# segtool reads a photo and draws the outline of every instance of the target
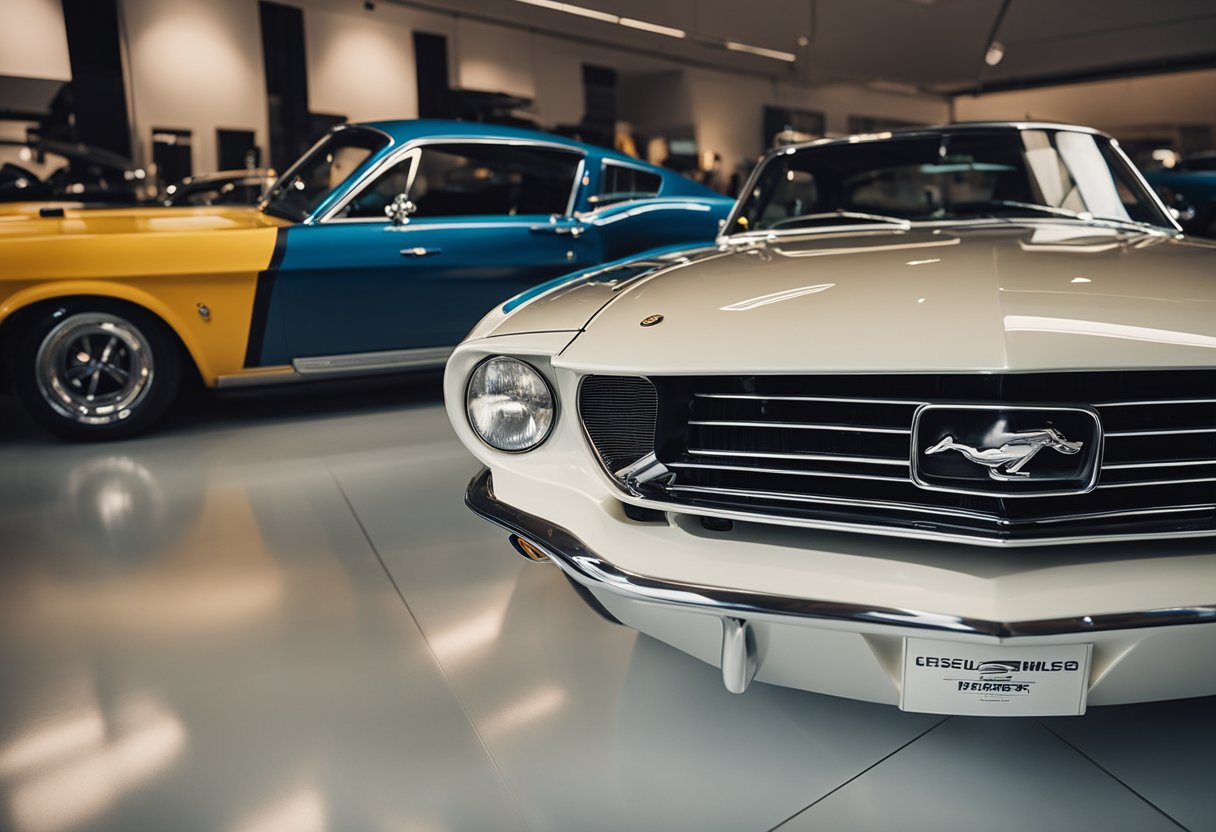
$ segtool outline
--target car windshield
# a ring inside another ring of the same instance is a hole
[[[1097,219],[1174,228],[1125,161],[1106,137],[1071,131],[1007,130],[971,130],[793,148],[769,159],[743,198],[732,227],[733,233],[862,224],[904,224],[908,222],[1046,216],[1086,220]]]
[[[318,143],[285,172],[267,193],[261,204],[262,211],[298,222],[310,216],[329,194],[349,179],[368,158],[388,144],[389,138],[376,131],[358,128],[347,128],[333,132]]]

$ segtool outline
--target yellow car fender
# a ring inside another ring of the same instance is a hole
[[[79,280],[75,281],[61,281],[31,286],[7,298],[0,307],[0,326],[14,313],[35,304],[45,301],[83,296],[100,297],[124,301],[143,308],[160,318],[179,338],[207,384],[212,385],[217,374],[199,340],[190,327],[186,326],[178,313],[153,295],[134,286],[98,280]],[[247,334],[241,334],[242,344]]]

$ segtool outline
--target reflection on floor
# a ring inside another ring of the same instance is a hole
[[[436,377],[199,399],[161,433],[138,441],[90,446],[57,444],[28,423],[8,397],[0,402],[0,828],[20,830],[508,830],[811,830],[926,829],[1216,830],[1216,700],[1092,710],[1082,719],[1026,720],[945,719],[761,685],[736,698],[722,689],[717,671],[651,640],[603,622],[585,608],[555,570],[515,557],[500,533],[463,508],[462,489],[477,466],[453,438],[439,402]]]

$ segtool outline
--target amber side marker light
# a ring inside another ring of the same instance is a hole
[[[520,554],[527,559],[534,562],[545,562],[550,559],[543,551],[533,544],[526,540],[516,535],[512,534],[509,538],[510,543],[516,550]]]

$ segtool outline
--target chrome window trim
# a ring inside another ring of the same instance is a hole
[[[422,148],[438,144],[483,144],[518,147],[537,147],[560,151],[579,156],[580,160],[567,202],[565,217],[571,217],[579,190],[587,154],[585,150],[558,142],[526,139],[499,139],[480,137],[439,136],[412,139],[384,155],[379,164],[369,169],[348,186],[347,193],[324,214],[307,218],[304,222],[308,224],[326,223],[336,220],[335,216],[384,172],[411,154],[420,155]],[[416,163],[411,170],[407,190],[412,186],[419,167]]]
[[[648,165],[640,162],[628,162],[612,158],[604,157],[601,161],[598,180],[596,184],[597,192],[591,196],[599,196],[603,193],[603,184],[606,169],[610,166],[625,168],[658,176],[660,181],[659,189],[651,198],[661,197],[666,189],[667,179],[665,174],[652,168]],[[592,203],[594,211],[608,206],[601,206],[597,203]],[[634,200],[624,200],[619,203],[612,203],[611,205],[623,204]]]
[[[1195,624],[1216,624],[1216,603],[1157,609],[1007,622],[962,617],[950,614],[766,594],[751,591],[662,580],[627,571],[600,557],[565,529],[500,501],[494,496],[491,472],[485,467],[468,483],[465,504],[475,513],[542,549],[562,571],[582,585],[640,601],[722,615],[834,621],[888,628],[908,628],[1002,638],[1064,635]]]

